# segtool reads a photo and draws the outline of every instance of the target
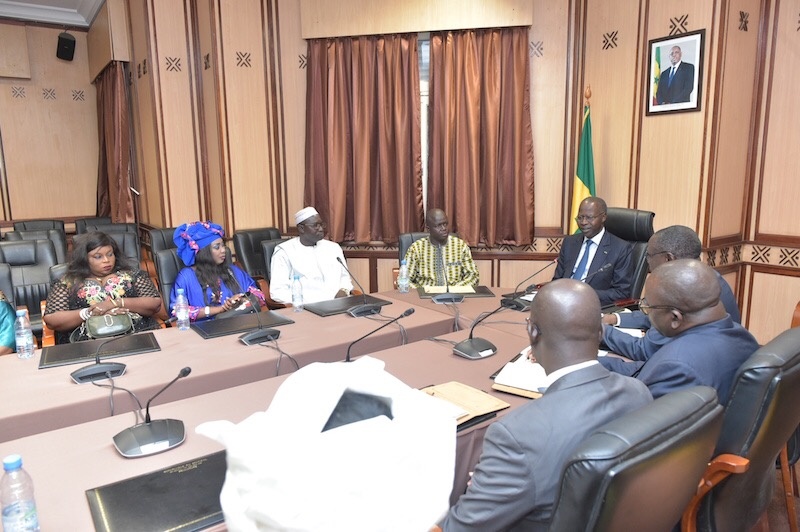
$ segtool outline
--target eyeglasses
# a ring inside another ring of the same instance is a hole
[[[326,222],[315,222],[313,223],[302,223],[301,225],[315,229],[315,230],[324,229],[328,226]]]
[[[575,217],[575,222],[579,223],[583,221],[593,222],[596,219],[606,214],[607,213],[603,212],[593,216],[583,215],[579,215]]]
[[[652,309],[674,309],[682,312],[681,310],[673,306],[665,305],[651,305],[647,304],[646,300],[647,299],[643,298],[638,300],[638,306],[640,311],[645,315],[649,315]]]

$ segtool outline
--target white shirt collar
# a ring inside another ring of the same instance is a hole
[[[596,360],[592,360],[563,367],[547,375],[546,379],[547,387],[551,385],[557,380],[562,377],[568,374],[579,370],[600,363]]]
[[[605,228],[603,228],[599,233],[590,239],[595,245],[595,246],[599,247],[599,243],[600,244],[605,232]],[[587,239],[584,239],[584,243],[585,241]]]

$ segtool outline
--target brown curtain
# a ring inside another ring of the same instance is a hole
[[[305,203],[315,207],[329,224],[329,238],[334,241],[353,240],[357,242],[377,241],[396,242],[399,234],[417,229],[423,220],[420,135],[420,89],[416,34],[308,40]]]
[[[532,241],[534,195],[532,141],[529,92],[530,84],[527,27],[431,33],[428,207],[443,208],[450,218],[451,228],[472,246],[482,241],[491,246],[498,244],[528,245]]]
[[[129,187],[132,176],[129,102],[126,87],[126,76],[123,62],[112,61],[95,80],[97,97],[99,152],[97,191],[97,216],[111,216],[113,222],[131,223],[135,221],[134,205]]]

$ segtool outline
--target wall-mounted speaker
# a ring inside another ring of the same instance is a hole
[[[58,42],[56,54],[57,58],[68,61],[72,61],[74,56],[76,41],[74,36],[66,32],[61,32],[58,37]]]

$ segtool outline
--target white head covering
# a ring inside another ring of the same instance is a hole
[[[295,214],[295,218],[296,224],[300,224],[307,219],[315,215],[319,214],[317,210],[313,207],[308,206],[302,209]]]

